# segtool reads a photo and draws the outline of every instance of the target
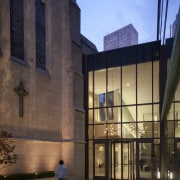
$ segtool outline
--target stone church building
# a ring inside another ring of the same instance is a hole
[[[85,52],[95,51],[89,47],[87,39],[80,34],[80,10],[75,1],[70,0],[2,0],[0,2],[0,124],[2,129],[12,133],[16,145],[15,152],[18,156],[17,163],[5,169],[0,169],[0,174],[27,173],[54,170],[61,158],[63,159],[70,172],[70,179],[77,180],[85,179],[85,117],[83,94],[84,90],[82,68],[82,46]]]

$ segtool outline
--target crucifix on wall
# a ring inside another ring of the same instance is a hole
[[[28,95],[29,93],[25,90],[23,86],[23,82],[20,81],[19,84],[19,86],[14,88],[14,90],[17,94],[19,97],[19,117],[23,117],[23,108],[24,104],[23,106],[24,102],[24,96]]]

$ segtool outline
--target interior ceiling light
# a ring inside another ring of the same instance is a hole
[[[126,86],[129,87],[130,85],[130,83],[126,83]]]

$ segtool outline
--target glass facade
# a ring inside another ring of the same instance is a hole
[[[176,90],[174,97],[174,101],[172,103],[169,111],[167,117],[167,132],[168,152],[168,162],[169,178],[169,180],[171,175],[173,179],[178,179],[180,175],[180,135],[180,83],[179,83]]]
[[[159,106],[159,61],[157,60],[150,61],[105,68],[94,70],[88,72],[88,154],[89,169],[88,173],[89,179],[96,179],[100,178],[105,179],[151,179],[156,176],[159,168],[160,140],[160,129]]]

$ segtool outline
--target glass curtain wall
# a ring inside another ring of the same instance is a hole
[[[152,168],[154,168],[152,156],[156,158],[156,167],[154,171],[157,171],[159,166],[159,158],[160,150],[159,146],[160,140],[159,100],[159,61],[150,61],[137,64],[127,65],[118,67],[114,67],[88,72],[88,121],[89,159],[89,178],[91,179],[99,173],[99,175],[105,175],[105,170],[110,168],[109,172],[111,173],[108,177],[114,177],[117,175],[112,172],[117,172],[111,167],[122,167],[118,164],[122,164],[125,162],[122,159],[126,158],[127,154],[125,149],[126,145],[118,144],[111,147],[114,147],[110,150],[105,149],[112,146],[101,144],[94,144],[94,142],[106,140],[105,142],[113,142],[126,140],[130,141],[137,142],[137,146],[132,146],[134,150],[128,150],[127,152],[133,152],[135,157],[132,167],[136,170],[138,169],[138,172],[133,173],[133,178],[136,179],[136,175],[143,179],[148,176],[152,179]],[[112,158],[109,162],[105,160],[105,153],[111,153]],[[113,158],[117,160],[116,156],[118,156],[121,163],[117,162],[113,162]],[[121,172],[118,176],[123,180],[123,175]],[[123,171],[123,167],[118,169]],[[117,152],[121,152],[119,156]],[[101,154],[103,158],[99,158]],[[123,149],[123,154],[120,150]],[[124,171],[124,176],[127,175]],[[118,147],[122,147],[119,150]],[[134,167],[138,165],[138,168]],[[133,155],[130,154],[128,157]]]
[[[174,98],[174,100],[171,105],[167,118],[167,130],[168,146],[168,161],[169,159],[168,166],[168,179],[179,179],[180,173],[180,83],[179,83],[176,90]]]

